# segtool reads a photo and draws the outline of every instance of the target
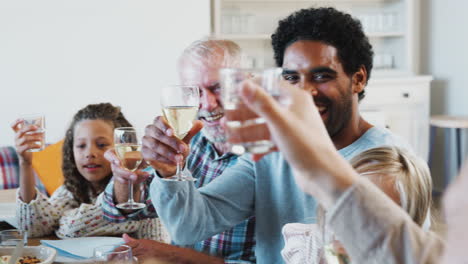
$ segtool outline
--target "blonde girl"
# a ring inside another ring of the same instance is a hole
[[[404,209],[417,224],[428,230],[431,222],[430,209],[432,202],[432,179],[427,164],[421,159],[411,154],[402,148],[386,146],[367,150],[361,153],[350,160],[351,164],[360,175],[366,177],[377,186],[390,198]],[[325,240],[331,240],[326,231],[325,222],[326,214],[319,207],[318,212],[318,224],[308,224],[294,223],[285,225],[283,229],[283,236],[285,240],[285,246],[281,252],[284,259],[287,263],[319,263],[320,256],[323,256],[324,247],[326,246]],[[333,246],[337,254],[341,254],[342,263],[347,263],[348,260],[345,251],[336,240]],[[361,228],[351,226],[348,228]]]

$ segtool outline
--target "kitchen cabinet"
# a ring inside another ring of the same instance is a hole
[[[366,90],[366,96],[360,103],[360,111],[366,120],[376,125],[382,126],[386,127],[410,144],[415,153],[426,160],[428,159],[429,145],[430,96],[430,88],[431,76],[409,76],[407,77],[377,78],[370,80]]]

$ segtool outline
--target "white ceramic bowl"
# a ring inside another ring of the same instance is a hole
[[[49,264],[54,262],[56,255],[56,250],[52,248],[48,247],[40,246],[26,246],[23,251],[22,256],[33,256],[38,258],[41,260],[40,264]],[[11,256],[15,247],[0,247],[0,256],[9,255]]]

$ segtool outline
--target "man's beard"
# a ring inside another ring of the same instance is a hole
[[[334,104],[328,104],[330,108],[328,109],[329,113],[329,118],[326,124],[325,124],[327,131],[332,138],[343,130],[347,126],[350,121],[352,117],[352,111],[353,107],[352,96],[351,92],[346,92],[348,93],[342,94],[339,101],[335,101]],[[347,91],[351,91],[351,88]]]
[[[227,141],[227,137],[225,132],[221,125],[213,126],[205,125],[202,130],[203,135],[211,142],[214,143],[224,143]],[[198,119],[199,119],[203,122],[209,122],[204,119],[211,117],[219,116],[220,115],[224,115],[224,111],[223,108],[219,107],[218,108],[210,112],[209,112],[205,110],[200,110],[198,114]]]
[[[221,126],[205,126],[202,130],[203,135],[212,143],[224,143],[227,141],[227,137],[224,130]]]

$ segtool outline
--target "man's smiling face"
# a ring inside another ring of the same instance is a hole
[[[327,45],[322,42],[307,40],[299,40],[289,45],[285,50],[283,64],[285,79],[293,84],[310,91],[316,105],[324,122],[328,132],[331,137],[339,133],[350,122],[353,111],[353,101],[357,101],[357,94],[353,94],[352,78],[345,73],[342,64],[337,55],[337,51],[333,46]]]
[[[183,84],[197,85],[200,89],[200,106],[198,115],[198,119],[204,123],[203,134],[213,143],[221,143],[226,141],[226,137],[225,132],[221,125],[221,120],[224,116],[224,110],[221,98],[221,89],[219,79],[219,70],[223,67],[222,56],[212,58],[213,60],[194,63],[189,60],[181,62],[180,77]]]

